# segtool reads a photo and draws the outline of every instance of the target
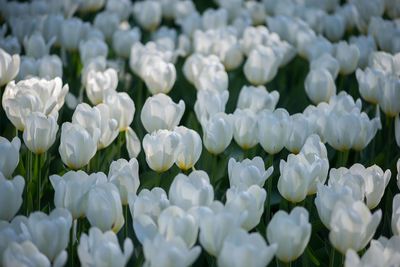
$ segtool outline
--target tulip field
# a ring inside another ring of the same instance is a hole
[[[400,267],[400,2],[395,0],[120,0],[50,0],[0,1],[0,267],[115,267],[134,266],[157,267],[244,267],[291,266]]]

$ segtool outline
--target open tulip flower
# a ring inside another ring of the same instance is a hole
[[[23,266],[58,267],[68,266],[109,267],[139,266],[150,267],[242,267],[301,266],[400,267],[400,49],[400,0],[326,0],[322,1],[274,0],[92,0],[34,1],[0,0],[0,266],[9,267]]]

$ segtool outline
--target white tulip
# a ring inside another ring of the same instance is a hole
[[[259,224],[262,215],[264,211],[264,205],[266,198],[266,190],[257,185],[253,185],[246,189],[242,189],[235,187],[228,189],[226,193],[226,209],[237,214],[241,214],[246,211],[246,217],[242,224],[243,228],[249,231]]]
[[[199,227],[197,222],[194,217],[182,209],[176,206],[169,206],[161,212],[158,221],[158,227],[159,231],[168,241],[172,240],[177,237],[181,238],[189,248],[194,246],[196,242],[198,234]]]
[[[20,56],[17,54],[10,56],[7,52],[0,48],[0,70],[1,68],[0,77],[0,86],[2,86],[6,84],[12,80],[16,77],[19,71],[20,65]]]
[[[243,70],[247,80],[255,85],[262,85],[270,81],[274,78],[277,73],[280,63],[279,59],[273,50],[269,47],[262,46],[258,46],[251,51],[249,56],[244,65]]]
[[[97,14],[93,22],[93,26],[101,31],[104,35],[104,36],[107,40],[111,40],[114,33],[118,28],[120,22],[120,18],[117,13],[111,12],[106,10]]]
[[[269,246],[267,244],[263,237],[258,232],[254,233],[248,233],[242,229],[239,228],[232,231],[225,239],[220,253],[217,260],[220,267],[237,267],[241,266],[258,267],[267,266],[273,258],[278,246],[276,243]]]
[[[126,0],[108,0],[106,3],[106,10],[116,14],[122,19],[120,20],[127,20],[128,18],[131,14],[132,8],[132,4],[130,1]]]
[[[393,199],[392,208],[391,226],[392,232],[395,235],[400,235],[400,194],[396,194]]]
[[[69,171],[62,176],[56,175],[51,175],[49,178],[54,190],[54,203],[57,208],[64,208],[69,210],[71,214],[73,219],[77,219],[86,216],[88,192],[97,184],[103,183],[107,182],[107,178],[104,173],[94,173],[89,175],[82,171]]]
[[[130,158],[136,158],[140,152],[141,150],[141,143],[135,132],[134,132],[132,128],[128,127],[127,131],[125,133],[126,147]]]
[[[167,208],[170,204],[166,193],[163,189],[158,187],[154,187],[151,191],[144,189],[140,191],[137,197],[132,196],[128,198],[130,210],[132,215],[133,221],[133,226],[136,236],[141,244],[143,244],[145,240],[152,240],[157,235],[158,231],[158,227],[157,225],[158,219],[162,211]]]
[[[129,162],[122,158],[118,160],[111,163],[108,175],[108,180],[112,183],[118,188],[121,199],[123,205],[128,205],[128,194],[134,194],[135,196],[140,184],[139,175],[139,165],[137,160],[133,157]]]
[[[62,125],[60,141],[59,152],[62,160],[69,168],[74,169],[78,169],[88,164],[90,160],[95,154],[97,150],[97,143],[100,135],[100,131],[97,127],[91,135],[83,126],[67,122]]]
[[[79,43],[84,34],[84,24],[82,20],[78,18],[74,17],[70,18],[63,21],[60,27],[60,40],[62,47],[63,47],[68,50],[73,51],[78,49]]]
[[[257,145],[258,141],[257,136],[257,117],[255,113],[250,109],[241,110],[237,108],[233,114],[233,135],[234,139],[239,146],[243,149],[249,149]]]
[[[360,95],[362,96],[362,98],[371,103],[376,104],[378,103],[379,99],[379,80],[381,77],[381,73],[373,69],[367,67],[364,71],[360,69],[356,69],[356,77],[358,82]]]
[[[275,108],[279,100],[280,95],[278,91],[273,91],[269,93],[264,86],[243,86],[240,92],[238,99],[237,108],[240,109],[250,109],[257,113],[265,109],[271,110],[272,112]]]
[[[199,160],[202,150],[202,143],[200,135],[196,131],[189,129],[184,126],[179,126],[173,130],[180,135],[180,143],[178,147],[177,151],[176,165],[182,170],[188,170],[193,167],[194,167],[195,163]]]
[[[331,55],[326,53],[311,61],[310,66],[310,70],[326,69],[331,75],[333,79],[336,79],[339,73],[339,68],[340,70],[339,62]]]
[[[304,251],[310,239],[311,233],[311,225],[309,222],[309,214],[307,210],[301,207],[296,207],[289,214],[281,210],[274,214],[267,227],[267,239],[272,244],[277,244],[276,257],[280,260],[286,262],[290,262],[298,258]]]
[[[215,113],[210,119],[203,127],[203,143],[207,150],[211,153],[216,155],[222,153],[230,144],[233,137],[233,127],[232,118],[228,115],[224,113]]]
[[[149,0],[151,1],[135,2],[133,8],[133,13],[135,17],[136,20],[141,27],[149,31],[152,31],[156,29],[160,23],[161,22],[162,14],[161,4],[157,1],[155,1]]]
[[[296,113],[298,114],[291,115],[289,120],[290,126],[289,126],[291,130],[286,143],[285,146],[289,151],[293,153],[297,153],[300,151],[306,140],[311,133],[311,127],[308,120],[307,119],[304,114],[300,113]]]
[[[349,74],[355,71],[357,67],[359,58],[360,56],[360,52],[357,46],[352,44],[348,44],[347,42],[343,41],[342,41],[337,44],[336,48],[336,52],[335,56],[339,63],[340,67],[340,73],[345,74]]]
[[[97,228],[91,227],[88,235],[84,233],[81,235],[79,244],[77,249],[80,262],[82,266],[89,267],[94,265],[100,267],[109,267],[113,266],[118,267],[124,267],[128,262],[134,249],[131,239],[127,238],[124,240],[123,249],[120,247],[118,239],[114,232],[108,231],[104,233]]]
[[[52,262],[66,249],[68,245],[72,220],[71,214],[66,209],[56,208],[48,215],[42,212],[37,211],[30,214],[27,221],[21,227],[24,233],[33,244]]]
[[[2,151],[2,153],[0,153],[0,173],[2,173],[5,177],[10,178],[18,165],[19,161],[19,152],[21,144],[20,138],[16,137],[15,136],[11,142],[9,141],[5,138],[1,136],[0,137],[0,151]]]
[[[170,187],[169,192],[169,197],[171,204],[178,206],[184,210],[188,210],[193,207],[200,206],[210,206],[214,199],[214,190],[211,184],[208,176],[206,172],[202,171],[193,171],[187,176],[183,174],[178,174],[174,179]]]
[[[110,68],[104,71],[98,71],[92,70],[88,72],[87,77],[85,83],[86,93],[91,103],[95,105],[105,101],[106,96],[111,92],[116,91],[118,83],[118,79],[117,70]]]
[[[57,77],[62,77],[63,75],[63,68],[61,59],[56,55],[47,55],[38,60],[38,76],[49,80],[53,79]]]
[[[273,165],[266,170],[265,171],[265,166],[264,162],[261,157],[256,156],[251,160],[246,158],[241,162],[236,162],[235,158],[230,158],[228,165],[228,171],[230,186],[232,187],[237,186],[235,187],[240,187],[244,186],[244,187],[248,188],[253,185],[257,185],[263,187],[266,180],[270,177],[273,172]]]
[[[17,176],[10,180],[6,179],[0,171],[0,220],[10,221],[16,214],[20,208],[22,204],[22,194],[24,190],[25,182],[24,178],[21,176]]]
[[[149,267],[157,267],[161,266],[168,267],[187,267],[192,265],[196,260],[200,254],[201,248],[198,246],[192,248],[188,248],[184,241],[178,237],[168,240],[161,235],[157,235],[154,239],[150,240],[146,240],[143,245],[144,256],[146,260],[145,265]]]
[[[274,111],[266,110],[261,111],[259,115],[258,122],[258,140],[260,144],[266,152],[273,155],[281,151],[286,144],[288,139],[291,132],[291,126],[289,113],[284,109],[279,108]]]
[[[315,104],[322,102],[328,102],[331,96],[336,94],[336,86],[333,78],[328,70],[322,69],[316,69],[310,71],[307,76],[305,82],[305,90],[310,100]]]
[[[132,45],[135,43],[140,41],[141,37],[141,33],[139,28],[136,27],[132,29],[118,29],[118,30],[114,32],[112,40],[113,49],[117,55],[124,58],[129,59]],[[106,3],[115,2],[124,2],[122,1],[109,1]]]
[[[213,90],[221,92],[228,90],[229,77],[223,65],[219,62],[213,62],[209,61],[206,65],[202,67],[198,75],[195,79],[194,83],[197,90]]]
[[[58,113],[54,115],[47,116],[39,112],[34,112],[25,117],[25,128],[23,134],[23,139],[25,144],[29,150],[36,154],[40,154],[44,153],[54,144],[59,127],[57,123]]]
[[[400,113],[400,104],[397,100],[400,96],[400,80],[395,75],[389,75],[384,78],[379,80],[379,83],[378,87],[380,88],[378,96],[378,103],[383,112],[387,115],[391,117],[395,117],[396,115]]]
[[[91,38],[87,40],[80,41],[79,46],[79,52],[82,63],[85,66],[89,64],[91,60],[95,59],[97,57],[104,57],[106,58],[108,54],[108,47],[106,43],[101,39],[97,38]]]
[[[323,25],[323,30],[325,34],[326,37],[331,41],[337,41],[341,40],[345,32],[346,20],[344,16],[339,13],[336,13],[332,15],[324,16],[322,21]]]
[[[372,214],[366,205],[361,201],[347,202],[347,203],[340,201],[335,204],[332,213],[330,223],[330,227],[329,240],[334,247],[344,255],[348,249],[352,249],[356,251],[362,250],[369,242],[373,236],[380,222],[382,215],[381,209]]]
[[[21,215],[14,217],[14,218],[10,223],[6,221],[0,221],[0,240],[2,240],[2,242],[0,242],[0,262],[4,263],[3,262],[3,252],[7,249],[8,245],[14,242],[19,243],[21,243],[27,240],[28,240],[28,236],[25,235],[22,229],[23,227],[27,222],[27,217]]]
[[[148,90],[154,95],[160,93],[164,93],[166,94],[170,92],[175,82],[176,78],[176,70],[174,64],[166,62],[161,58],[157,56],[154,56],[149,58],[145,65],[142,68],[141,73],[141,77],[144,81]]]
[[[46,44],[45,40],[40,32],[34,32],[33,34],[29,36],[25,36],[24,40],[24,44],[25,54],[30,57],[37,59],[41,58],[49,54],[49,50],[55,39],[55,37],[54,37]]]
[[[220,112],[225,112],[225,107],[229,97],[229,91],[225,90],[221,92],[213,90],[198,90],[197,93],[197,98],[194,106],[194,110],[197,118],[201,125],[205,125],[212,116]]]
[[[98,11],[98,10],[102,9],[105,3],[105,0],[88,0],[79,4],[78,11],[82,12],[82,13]]]
[[[87,206],[86,215],[88,220],[92,226],[96,226],[103,231],[111,230],[116,233],[121,229],[125,222],[124,215],[123,217],[121,198],[117,187],[112,183],[108,182],[98,184],[90,189],[88,193],[87,200]]]
[[[219,8],[221,9],[208,9],[203,13],[202,18],[202,23],[203,29],[207,30],[210,29],[222,28],[228,24],[228,15],[226,9]]]
[[[162,129],[173,130],[179,123],[182,117],[185,110],[185,104],[183,100],[180,100],[179,103],[174,103],[170,97],[164,94],[160,93],[146,99],[141,112],[141,120],[143,125],[147,132],[151,133],[157,130]]]
[[[126,131],[132,122],[135,112],[135,104],[128,94],[124,92],[112,92],[105,97],[104,103],[108,106],[110,110],[111,118],[115,119],[118,123],[119,131]]]

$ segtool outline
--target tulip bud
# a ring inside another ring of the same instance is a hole
[[[349,38],[350,43],[356,45],[358,48],[360,52],[360,56],[358,64],[358,67],[364,69],[368,66],[368,62],[370,55],[374,53],[377,49],[376,44],[374,38],[370,35],[367,36],[361,35],[357,36],[353,36]]]
[[[141,112],[141,120],[143,125],[147,132],[151,133],[157,130],[162,129],[173,130],[179,123],[184,113],[185,109],[185,104],[183,100],[180,100],[178,104],[174,103],[170,97],[164,94],[160,93],[146,99]]]
[[[92,104],[96,105],[104,101],[107,95],[116,90],[118,83],[118,78],[117,71],[111,68],[109,68],[103,72],[99,71],[92,70],[88,72],[87,77],[85,83],[86,92],[88,97]]]
[[[0,151],[2,151],[2,153],[0,153],[0,173],[2,173],[5,177],[10,178],[18,165],[19,161],[19,152],[21,144],[21,142],[19,138],[18,137],[14,137],[12,141],[10,142],[5,138],[1,136],[0,137]]]
[[[248,214],[242,224],[243,228],[249,231],[259,224],[262,215],[264,211],[264,205],[266,198],[266,190],[257,185],[253,185],[248,188],[243,190],[237,187],[229,188],[226,193],[226,208],[230,211],[236,214],[241,214],[245,212]]]
[[[123,205],[128,205],[128,194],[134,194],[135,196],[140,184],[139,177],[139,165],[137,160],[133,157],[129,162],[122,158],[118,160],[111,163],[108,175],[108,180],[112,183],[118,188],[121,199]]]
[[[79,4],[78,11],[82,12],[83,13],[90,12],[94,12],[99,10],[103,8],[105,3],[105,0],[89,0]]]
[[[206,148],[210,153],[215,154],[219,154],[223,152],[229,145],[232,139],[233,135],[233,131],[232,120],[230,116],[224,113],[217,113],[211,117],[209,121],[203,126],[203,143]]]
[[[188,210],[192,207],[201,206],[210,206],[214,199],[214,191],[212,186],[210,183],[209,178],[206,172],[202,171],[194,171],[188,176],[182,174],[178,174],[174,179],[170,187],[169,192],[169,197],[171,204],[178,206],[184,210]]]
[[[119,244],[118,239],[114,232],[110,231],[103,233],[97,228],[91,227],[88,235],[84,233],[81,235],[79,244],[77,249],[80,262],[82,267],[88,267],[93,265],[98,266],[107,266],[124,267],[128,262],[133,252],[133,244],[130,238],[126,238],[124,242],[124,249],[122,250]]]
[[[26,235],[28,236],[30,241],[52,262],[67,248],[69,240],[70,230],[72,223],[72,219],[71,215],[66,209],[56,208],[48,215],[40,211],[34,212],[29,215],[28,219],[21,227]]]
[[[203,66],[207,60],[206,59],[202,54],[198,53],[193,53],[186,59],[183,65],[182,70],[185,77],[191,84],[195,84],[195,81],[200,72],[203,67]],[[217,59],[217,57],[213,56],[211,56],[208,58]]]
[[[86,214],[87,206],[87,202],[88,192],[97,184],[103,183],[107,182],[107,177],[102,173],[94,173],[89,175],[82,171],[69,171],[62,176],[56,175],[51,175],[49,179],[52,185],[55,192],[54,197],[54,203],[57,208],[64,208],[69,210],[71,214],[73,219],[83,218]]]
[[[218,266],[223,267],[232,267],[247,266],[251,267],[262,266],[267,266],[272,260],[277,249],[277,244],[273,244],[268,247],[266,242],[258,232],[254,233],[248,233],[242,229],[238,228],[227,235],[225,239],[220,253],[218,257]]]
[[[164,189],[158,187],[154,187],[151,191],[144,189],[140,191],[137,197],[131,195],[128,199],[129,205],[133,220],[133,226],[136,236],[141,244],[143,244],[145,240],[153,240],[158,233],[158,229],[157,222],[161,212],[165,209],[170,205],[167,195]]]
[[[211,61],[206,64],[201,70],[198,75],[195,79],[194,83],[197,90],[213,90],[221,92],[228,90],[229,77],[223,65],[219,61],[215,62]]]
[[[271,110],[272,112],[275,108],[279,100],[279,92],[273,90],[270,94],[263,85],[258,87],[252,86],[243,86],[240,92],[238,99],[237,108],[240,109],[250,109],[256,113],[265,109]]]
[[[141,150],[141,144],[139,139],[136,134],[133,130],[132,128],[128,127],[127,131],[125,133],[126,146],[129,156],[129,158],[136,158],[140,152]]]
[[[259,115],[258,122],[258,141],[265,151],[270,154],[273,155],[281,151],[286,144],[290,134],[291,130],[291,126],[289,113],[284,109],[279,108],[274,111],[266,110],[261,111]]]
[[[112,41],[113,49],[116,53],[119,56],[124,58],[129,59],[132,45],[137,42],[140,42],[141,37],[141,33],[139,28],[136,27],[132,29],[120,29],[114,32],[113,35]],[[121,2],[119,1],[109,1],[106,3],[111,2]]]
[[[78,18],[74,17],[65,20],[62,22],[60,30],[60,38],[62,47],[63,47],[68,50],[73,51],[78,49],[78,46],[84,33],[84,24],[82,20]]]
[[[380,88],[378,96],[378,102],[380,107],[387,116],[394,117],[400,113],[400,102],[395,100],[400,98],[400,80],[396,77],[392,75],[388,75],[384,78],[379,80],[379,88]]]
[[[323,17],[323,29],[326,37],[331,41],[336,41],[334,42],[341,40],[345,32],[346,21],[344,16],[339,13],[335,13],[334,15],[330,15],[326,16]]]
[[[208,9],[203,13],[202,20],[202,25],[204,30],[213,29],[222,28],[228,24],[228,14],[226,10],[221,8],[219,9]]]
[[[146,1],[138,2],[134,3],[133,9],[133,13],[136,20],[141,27],[148,31],[152,31],[156,29],[160,23],[162,18],[162,12],[161,5],[158,1],[154,1],[150,0],[151,1]]]
[[[270,47],[266,47],[261,45],[252,50],[245,64],[244,65],[243,70],[247,80],[251,83],[255,85],[262,85],[270,81],[274,78],[277,73],[280,63],[279,59],[275,53]]]
[[[233,135],[234,139],[239,146],[243,149],[249,149],[257,145],[258,141],[257,136],[257,118],[256,113],[249,109],[242,110],[237,108],[233,114]]]
[[[285,146],[289,151],[293,153],[297,153],[300,151],[306,140],[311,133],[311,127],[307,119],[304,114],[300,113],[296,113],[298,114],[291,115],[290,118],[290,133],[288,137],[287,142]]]
[[[118,123],[119,131],[126,131],[132,122],[135,112],[135,105],[133,101],[126,92],[112,92],[105,97],[104,103],[108,106],[110,110],[111,118],[115,119]]]
[[[295,207],[289,214],[284,211],[280,210],[276,213],[274,215],[268,225],[267,230],[267,238],[270,244],[277,244],[276,258],[284,262],[291,262],[298,258],[304,251],[310,239],[311,233],[311,225],[309,222],[309,214],[307,210],[301,207]]]
[[[13,218],[20,208],[22,204],[22,194],[24,189],[25,183],[25,179],[21,176],[16,176],[11,180],[7,180],[0,171],[0,220],[10,221]]]
[[[101,31],[104,35],[104,36],[107,40],[111,40],[112,37],[114,33],[118,28],[120,22],[120,18],[119,17],[116,13],[108,11],[104,11],[99,13],[98,13],[94,19],[93,23],[94,27],[95,27]]]
[[[199,160],[202,150],[202,143],[200,135],[196,131],[189,129],[184,126],[179,126],[173,130],[180,135],[180,143],[178,147],[177,151],[176,165],[182,170],[188,170],[193,167],[194,167],[195,163]]]
[[[181,238],[189,248],[193,246],[196,242],[198,234],[198,224],[194,217],[180,208],[176,206],[170,206],[162,211],[159,216],[158,221],[159,232],[168,240],[172,240],[177,237]]]
[[[150,240],[146,240],[143,245],[144,256],[146,260],[145,262],[146,266],[153,267],[163,266],[166,267],[187,267],[192,265],[196,260],[199,256],[201,252],[201,248],[198,246],[192,248],[188,248],[184,241],[178,237],[174,237],[168,240],[161,235],[157,235],[154,239]]]
[[[124,0],[120,1],[121,0],[108,0],[106,3],[106,10],[111,12],[117,14],[121,20],[128,20],[128,18],[131,14],[132,8],[132,2]]]
[[[95,154],[97,150],[97,144],[100,134],[100,130],[96,128],[91,135],[85,128],[80,125],[67,122],[62,125],[60,141],[59,152],[62,160],[69,168],[74,169],[78,169],[88,164],[90,160]]]
[[[56,135],[59,128],[57,122],[58,113],[54,116],[47,116],[39,112],[33,112],[25,118],[25,128],[23,134],[23,139],[25,144],[29,150],[36,154],[41,154],[46,152],[54,143],[56,139]]]
[[[310,70],[315,70],[324,69],[328,71],[333,79],[334,81],[337,77],[339,72],[339,67],[340,69],[339,62],[331,55],[326,53],[311,61],[310,66]]]
[[[225,107],[228,100],[229,95],[229,91],[226,90],[222,92],[211,90],[198,90],[197,93],[197,98],[194,106],[194,110],[197,118],[201,125],[205,125],[212,116],[220,112],[225,112]]]
[[[49,80],[53,79],[57,77],[62,77],[63,75],[63,71],[62,62],[60,58],[56,55],[53,55],[49,56],[49,55],[41,58],[38,62],[38,76]]]
[[[90,61],[98,57],[102,57],[106,58],[108,53],[108,46],[102,39],[93,37],[87,40],[80,41],[79,46],[79,52],[81,61],[84,66],[89,65]]]
[[[146,63],[148,64],[142,68],[141,75],[142,78],[146,84],[146,86],[150,92],[154,95],[160,93],[165,93],[165,94],[169,93],[173,86],[175,82],[176,78],[176,73],[175,66],[171,63],[166,62],[162,59],[158,57],[151,57]]]
[[[380,222],[382,215],[381,209],[372,214],[366,205],[362,201],[344,202],[341,201],[336,203],[333,209],[330,222],[330,227],[329,240],[334,247],[344,255],[348,249],[352,249],[356,251],[362,250],[369,242],[373,236]]]
[[[50,42],[46,44],[44,39],[41,33],[39,32],[35,32],[28,38],[26,35],[24,39],[24,44],[25,54],[30,57],[37,59],[41,58],[49,54],[49,50],[55,39],[55,37],[54,36]]]
[[[121,229],[125,222],[125,220],[122,212],[122,208],[121,199],[117,187],[111,182],[98,184],[89,190],[87,200],[87,208],[86,212],[87,218],[91,225],[97,227],[104,232],[104,231],[111,230],[116,233]]]
[[[336,48],[336,52],[335,56],[339,63],[340,67],[340,73],[345,75],[354,72],[357,67],[359,58],[360,56],[360,52],[357,46],[352,44],[348,44],[347,42],[343,41],[342,41],[337,44]]]
[[[176,149],[178,148],[180,141],[180,137],[178,133],[172,132],[168,130],[157,130],[150,134],[146,134],[143,140],[143,147],[146,157],[146,161],[150,168],[159,173],[167,171],[174,164],[176,160]]]
[[[376,104],[378,103],[379,99],[379,79],[380,81],[381,76],[379,72],[367,67],[364,71],[360,69],[356,69],[356,77],[358,82],[360,95],[362,96],[362,98],[371,103]]]
[[[336,86],[334,80],[328,70],[322,69],[316,69],[310,71],[307,76],[305,82],[305,90],[310,100],[315,104],[322,102],[328,102],[331,96],[336,94]]]

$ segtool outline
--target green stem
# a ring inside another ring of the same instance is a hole
[[[292,266],[292,262],[285,262],[278,260],[278,262],[277,266],[287,267],[291,267]]]
[[[349,153],[349,150],[345,150],[347,151],[339,151],[338,154],[337,166],[338,168],[341,167],[346,167],[347,165]]]
[[[125,239],[129,237],[128,234],[129,227],[128,222],[129,222],[128,217],[128,215],[129,205],[124,205],[123,208],[124,208],[125,218],[125,229],[124,227],[125,233]]]
[[[334,266],[335,262],[335,257],[336,251],[335,253],[335,249],[332,245],[331,249],[329,261],[329,267],[334,267],[335,265]]]

